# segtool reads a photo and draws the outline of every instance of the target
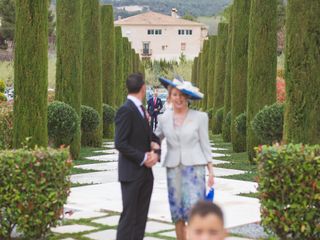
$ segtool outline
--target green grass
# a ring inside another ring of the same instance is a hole
[[[258,198],[259,195],[258,192],[252,193],[254,192],[249,192],[251,193],[241,193],[237,195],[241,196],[254,198]]]
[[[239,170],[248,171],[247,173],[243,174],[234,175],[223,177],[225,178],[237,180],[250,181],[255,181],[255,179],[257,175],[257,166],[254,164],[250,163],[249,159],[248,158],[248,154],[245,152],[241,153],[237,153],[233,152],[231,143],[227,143],[223,142],[221,135],[212,135],[211,138],[214,144],[214,147],[219,148],[224,148],[228,150],[224,151],[215,151],[213,152],[220,153],[225,153],[230,155],[231,156],[219,157],[215,157],[216,160],[219,160],[228,161],[228,163],[218,164],[214,166],[216,167],[230,169],[234,169]]]

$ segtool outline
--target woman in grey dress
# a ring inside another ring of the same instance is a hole
[[[197,88],[193,87],[190,82],[175,80],[171,81],[160,77],[161,82],[169,91],[169,98],[173,110],[167,109],[164,114],[159,117],[159,124],[155,134],[162,139],[166,137],[167,145],[167,152],[163,164],[167,170],[168,195],[172,220],[175,224],[177,239],[182,240],[186,239],[185,227],[188,220],[188,215],[191,208],[196,202],[205,198],[206,187],[205,180],[205,166],[209,171],[208,186],[212,187],[214,183],[213,167],[211,161],[211,151],[208,133],[208,117],[206,113],[189,109],[188,105],[189,99],[198,100],[204,96],[199,92]]]

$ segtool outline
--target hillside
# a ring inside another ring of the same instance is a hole
[[[172,8],[178,8],[178,14],[182,16],[186,14],[190,14],[197,17],[200,16],[211,16],[219,14],[222,10],[232,2],[232,0],[196,0],[198,1],[190,0],[99,0],[104,4],[111,4],[115,7],[115,12],[116,18],[119,14],[120,16],[125,17],[136,14],[138,12],[128,12],[121,10],[117,10],[116,7],[133,6],[145,6],[144,10],[149,9],[153,11],[162,13],[169,14]],[[55,4],[56,0],[52,0],[52,4]]]

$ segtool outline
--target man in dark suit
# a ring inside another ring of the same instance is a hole
[[[158,162],[159,158],[159,154],[151,150],[151,143],[160,143],[159,139],[154,135],[148,123],[146,113],[142,103],[146,93],[146,86],[142,74],[138,73],[134,73],[129,76],[126,82],[128,93],[127,101],[119,109],[116,115],[115,120],[116,129],[115,134],[115,146],[119,153],[119,164],[118,168],[119,178],[121,185],[123,208],[117,231],[117,240],[143,240],[147,218],[150,202],[153,186],[153,179],[152,166]]]
[[[158,121],[157,122],[157,118],[163,106],[162,102],[160,98],[158,98],[158,93],[156,89],[154,91],[153,97],[148,100],[148,112],[151,117],[151,125],[152,129],[156,129]]]

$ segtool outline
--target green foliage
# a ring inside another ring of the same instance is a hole
[[[200,101],[200,105],[203,110],[206,110],[207,108],[207,97],[208,99],[207,92],[208,71],[208,67],[209,53],[209,49],[210,45],[209,44],[209,40],[205,40],[204,43],[204,45],[202,51],[201,57],[200,76],[200,80],[199,78],[200,83],[199,87],[200,89],[204,94],[204,98]]]
[[[247,98],[247,84],[248,54],[249,21],[250,5],[251,0],[234,0],[232,11],[233,11],[232,17],[233,19],[232,36],[233,42],[231,56],[231,104],[232,108],[231,109],[232,119],[234,119],[240,114],[246,111]],[[246,149],[246,141],[245,134],[239,135],[234,124],[234,121],[232,121],[231,134],[231,138],[233,146],[233,150],[236,152],[244,152]]]
[[[123,46],[122,36],[121,27],[116,25],[115,30],[115,60],[116,58],[115,67],[115,87],[116,91],[115,96],[115,104],[116,106],[120,106],[123,102],[124,75]],[[135,65],[135,72],[137,71],[137,67]],[[135,62],[136,64],[136,60],[135,58]]]
[[[289,0],[287,7],[286,38],[286,65],[285,69],[286,89],[286,102],[284,132],[284,139],[286,142],[316,144],[320,142],[320,96],[319,92],[320,86],[320,53],[319,49],[320,45],[319,41],[320,37],[319,25],[320,19],[320,8],[318,0],[310,0],[307,5],[300,1]]]
[[[58,147],[62,145],[70,145],[72,142],[79,127],[80,120],[76,111],[69,105],[65,103],[57,101],[54,101],[48,105],[48,128],[49,142],[52,142],[55,147]]]
[[[0,103],[0,150],[3,149],[11,149],[13,145],[13,105],[9,103],[5,102],[6,103]]]
[[[218,134],[222,133],[223,118],[224,108],[222,107],[218,109],[215,114],[214,119],[214,125],[213,132],[214,134]]]
[[[214,116],[214,110],[215,109],[211,108],[206,111],[209,119],[210,121]]]
[[[88,106],[82,105],[81,106],[81,129],[83,133],[91,133],[95,131],[99,126],[100,122],[100,118],[101,119],[98,112],[93,108]]]
[[[248,58],[247,103],[247,149],[250,160],[254,159],[254,147],[262,143],[260,142],[252,128],[251,123],[256,114],[266,105],[270,105],[276,102],[276,83],[277,61],[277,0],[271,0],[267,1],[252,1],[251,5],[250,26],[249,35]]]
[[[48,143],[47,122],[47,103],[48,81],[48,1],[19,0],[15,0],[16,6],[15,44],[14,59],[14,91],[15,96],[14,109],[14,147],[17,148],[21,147],[23,141],[27,138],[31,138],[31,147],[36,145],[46,147]]]
[[[281,142],[283,134],[283,130],[284,106],[283,104],[276,103],[270,106],[266,106],[259,112],[257,114],[253,119],[251,123],[253,131],[254,131],[255,135],[259,138],[261,143],[266,144],[270,144],[274,141]]]
[[[15,150],[0,151],[0,223],[0,239],[9,239],[14,227],[17,226],[17,231],[21,233],[25,239],[44,239],[50,228],[56,225],[58,220],[63,212],[63,207],[67,200],[69,194],[70,184],[69,176],[71,172],[72,163],[68,160],[68,152],[65,150],[56,150],[41,148],[37,148],[34,150],[21,149]]]
[[[2,80],[0,80],[0,93],[4,93],[6,86],[4,81]]]
[[[0,103],[3,102],[7,101],[7,98],[4,93],[0,92]]]
[[[320,231],[319,226],[320,218],[320,214],[319,210],[320,206],[320,180],[319,176],[320,168],[320,145],[312,146],[299,144],[297,145],[290,144],[282,146],[263,146],[256,149],[257,153],[258,173],[258,188],[261,207],[261,212],[262,224],[270,233],[274,233],[281,239],[294,240],[299,239],[312,240],[320,238]]]
[[[244,113],[246,112],[242,113],[235,118],[234,123],[234,124],[236,128],[237,133],[242,136],[246,136],[246,127],[247,129],[246,120],[246,113]]]
[[[106,104],[103,104],[103,121],[104,137],[107,138],[113,138],[114,128],[114,124],[113,126],[116,111],[115,110],[114,108]]]
[[[111,106],[115,106],[115,87],[116,89],[115,82],[115,35],[113,13],[113,9],[112,5],[102,5],[101,8],[101,36],[102,66],[102,82],[103,98],[103,102],[108,104]]]
[[[230,8],[230,12],[228,30],[228,37],[227,48],[226,65],[225,74],[224,95],[224,111],[222,133],[223,138],[226,142],[230,142],[231,138],[230,126],[228,121],[226,121],[227,113],[228,115],[231,109],[231,64],[232,42],[232,31],[233,23],[232,12],[232,8]],[[231,121],[231,117],[230,115],[230,119]]]
[[[218,34],[216,43],[215,66],[214,75],[215,73],[214,80],[214,93],[213,108],[216,110],[224,106],[224,96],[226,65],[227,50],[228,34],[228,24],[224,23],[219,23],[218,30]],[[215,128],[219,128],[221,129],[220,125],[219,127],[213,127]]]
[[[222,129],[222,136],[224,141],[226,142],[230,142],[231,140],[231,121],[232,123],[231,115],[231,111],[229,111],[226,115],[226,117],[224,117],[224,121]],[[225,111],[224,114],[225,116]]]
[[[81,77],[81,45],[82,47],[81,38],[81,2],[77,0],[71,0],[67,1],[63,0],[57,0],[57,53],[56,78],[55,99],[62,102],[69,104],[76,112],[80,117],[81,95],[82,88]],[[75,121],[78,125],[74,136],[67,132],[68,140],[57,141],[56,144],[69,144],[71,143],[70,150],[73,159],[77,159],[79,156],[81,144],[81,136],[80,121]],[[68,141],[72,139],[72,142]]]
[[[87,0],[82,2],[82,39],[83,43],[82,64],[82,100],[81,104],[92,107],[98,112],[100,125],[94,131],[89,133],[85,130],[81,136],[82,145],[89,146],[100,147],[102,143],[103,132],[102,117],[102,84],[101,43],[101,33],[100,10],[99,0]]]
[[[215,73],[216,53],[216,48],[217,36],[210,36],[209,39],[209,46],[210,44],[208,51],[209,51],[208,62],[208,69],[207,88],[207,107],[209,108],[213,108],[214,106],[214,85]]]

